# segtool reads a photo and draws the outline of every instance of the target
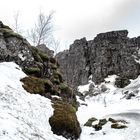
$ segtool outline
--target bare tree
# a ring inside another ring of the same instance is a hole
[[[40,12],[38,18],[37,23],[35,23],[35,25],[28,33],[29,38],[33,44],[33,45],[37,46],[43,44],[49,45],[48,44],[50,41],[49,40],[52,35],[53,27],[52,23],[53,13],[55,12],[51,12],[48,16],[44,15],[44,13]]]
[[[58,52],[60,48],[59,49],[60,45],[60,41],[54,38],[52,38],[50,43],[52,44],[50,44],[51,48],[52,50],[53,48],[54,54],[58,53]]]
[[[19,21],[19,16],[20,14],[18,10],[14,15],[13,18],[14,19],[13,28],[15,32],[21,34],[22,32],[22,31]]]

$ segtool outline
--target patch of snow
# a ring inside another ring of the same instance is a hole
[[[19,67],[19,66],[12,62],[3,62],[5,63],[0,63],[0,94],[0,139],[3,140],[66,140],[64,137],[58,136],[54,134],[53,133],[49,124],[49,119],[52,115],[53,113],[53,109],[51,105],[51,101],[50,100],[39,95],[31,94],[27,92],[23,89],[22,84],[20,81],[20,79],[26,76]]]
[[[139,140],[140,136],[140,123],[139,125],[140,119],[140,76],[136,79],[135,80],[131,80],[131,82],[127,87],[123,88],[119,88],[115,87],[114,83],[117,76],[114,75],[107,78],[106,77],[105,82],[104,82],[99,85],[95,85],[95,87],[101,88],[101,85],[104,85],[103,84],[109,89],[104,92],[101,92],[101,93],[95,96],[90,97],[90,96],[85,97],[85,101],[79,99],[81,98],[77,97],[77,99],[81,105],[78,109],[77,116],[79,121],[82,128],[82,133],[80,139],[81,140],[93,140],[91,139],[98,140],[128,140],[126,139],[133,140]],[[88,119],[94,117],[100,119],[107,118],[112,117],[112,118],[124,120],[128,122],[127,126],[129,127],[128,128],[116,130],[111,128],[111,123],[109,122],[103,126],[102,130],[98,131],[96,131],[92,128],[84,126]],[[125,98],[125,92],[135,92],[136,96],[130,99],[129,100]],[[88,91],[89,89],[89,84],[84,86],[80,86],[80,90],[78,91]]]
[[[18,56],[23,62],[26,58],[27,57],[23,56],[23,54],[18,54]]]

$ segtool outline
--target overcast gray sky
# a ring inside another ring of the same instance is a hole
[[[0,6],[0,20],[9,25],[13,24],[13,16],[18,10],[20,14],[19,18],[21,26],[25,30],[29,28],[33,25],[38,14],[41,9],[45,14],[49,14],[50,11],[55,11],[53,21],[56,29],[55,33],[55,37],[62,42],[63,50],[65,45],[72,43],[76,39],[84,37],[88,39],[93,39],[98,33],[103,32],[114,30],[123,29],[129,29],[129,37],[140,35],[140,27],[139,29],[140,21],[140,4],[139,0],[2,0]]]

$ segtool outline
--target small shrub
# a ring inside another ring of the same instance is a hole
[[[56,134],[59,135],[61,135],[67,138],[68,139],[75,140],[73,139],[78,139],[80,135],[81,131],[81,129],[79,123],[77,119],[75,110],[74,110],[73,106],[63,101],[59,100],[54,100],[56,101],[53,101],[54,114],[53,115],[49,120],[49,122],[51,126],[52,131]]]

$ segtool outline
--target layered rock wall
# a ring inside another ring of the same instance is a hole
[[[71,45],[69,50],[67,51],[62,52],[56,55],[56,57],[60,65],[61,69],[65,76],[65,80],[71,85],[75,86],[87,83],[88,81],[89,76],[92,75],[92,80],[97,84],[103,81],[108,75],[112,75],[115,74],[121,77],[128,79],[135,79],[140,73],[140,63],[139,65],[140,52],[139,47],[140,49],[140,41],[139,37],[137,38],[132,38],[132,39],[127,37],[129,31],[125,30],[120,30],[122,31],[114,31],[105,33],[101,33],[96,36],[94,40],[88,41],[87,42],[85,38],[80,40],[77,40]]]

